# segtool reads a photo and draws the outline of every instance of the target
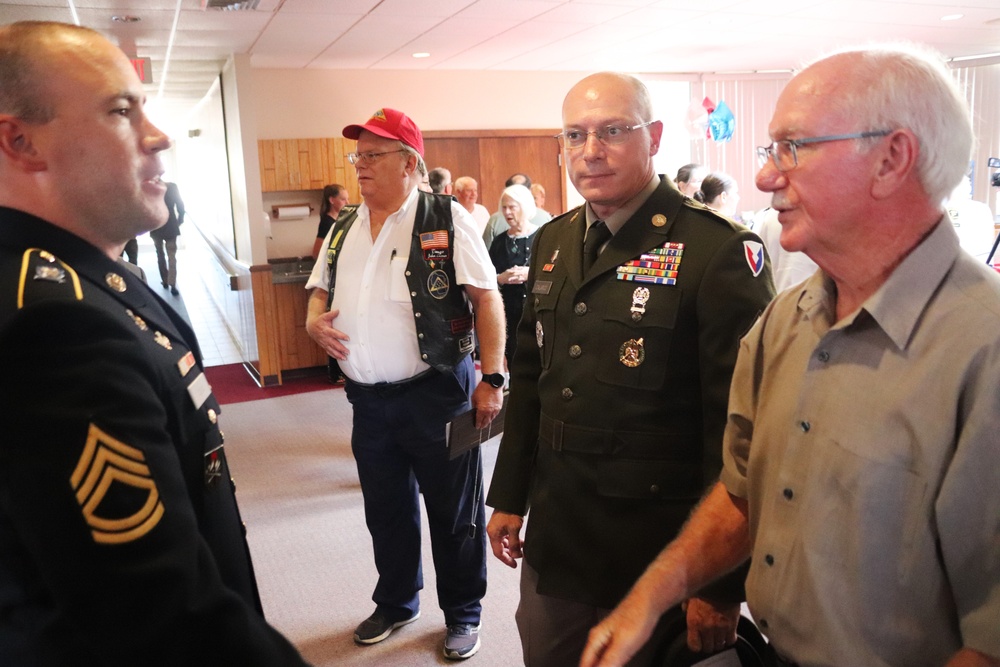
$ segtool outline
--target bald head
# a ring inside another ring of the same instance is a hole
[[[592,105],[597,104],[614,97],[621,99],[627,99],[634,115],[641,122],[652,119],[652,106],[648,90],[640,80],[630,75],[616,72],[601,72],[587,76],[572,87],[564,99],[563,112],[565,117],[567,102],[579,103],[583,101]]]

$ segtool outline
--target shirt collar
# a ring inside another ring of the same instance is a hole
[[[861,312],[866,312],[890,338],[899,349],[905,349],[918,322],[934,293],[952,266],[959,252],[959,240],[951,224],[941,224],[947,219],[943,216],[933,230],[916,248],[907,255],[879,288],[843,326],[849,326]],[[810,317],[816,317],[824,309],[829,326],[834,323],[834,300],[837,287],[821,269],[803,284],[798,302],[799,309]]]
[[[910,254],[906,256],[881,287],[862,306],[901,350],[905,348],[918,321],[936,290],[955,261],[959,250],[958,237],[946,217],[942,217],[934,229]]]
[[[656,190],[660,183],[660,177],[654,172],[649,181],[640,191],[613,213],[603,220],[612,234],[616,234],[634,214],[648,199]],[[588,202],[586,208],[587,230],[598,218]]]

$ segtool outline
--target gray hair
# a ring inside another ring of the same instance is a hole
[[[907,129],[913,132],[921,144],[916,166],[917,177],[931,200],[937,203],[945,199],[968,171],[974,140],[970,111],[964,94],[939,53],[915,44],[900,43],[845,50],[833,55],[857,55],[857,62],[852,72],[855,82],[844,96],[831,100],[831,105],[857,119],[861,130]],[[866,142],[859,142],[862,151]]]
[[[428,172],[424,159],[415,149],[399,140],[400,148],[410,155],[414,156],[417,160],[417,170],[422,177],[427,176]]]

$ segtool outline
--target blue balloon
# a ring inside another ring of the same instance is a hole
[[[708,117],[709,131],[712,139],[715,141],[727,142],[732,138],[735,128],[735,117],[724,101],[720,101],[713,112]]]

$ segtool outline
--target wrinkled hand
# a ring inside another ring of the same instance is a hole
[[[691,598],[686,604],[688,634],[687,639],[688,647],[695,652],[713,653],[735,644],[737,626],[740,614],[740,603],[713,603],[701,598]]]
[[[522,266],[513,266],[499,274],[498,281],[499,283],[504,285],[513,284],[521,284],[526,281],[528,272],[528,267]]]
[[[505,564],[512,568],[517,568],[516,559],[522,558],[523,554],[520,532],[523,524],[523,517],[515,514],[494,510],[487,526],[487,532],[494,555]]]
[[[484,382],[480,382],[475,388],[471,398],[473,406],[475,410],[475,425],[477,429],[485,428],[499,413],[503,404],[503,392],[502,388],[494,388]]]
[[[660,615],[642,590],[636,588],[602,621],[589,632],[587,644],[581,656],[580,667],[619,667],[624,665],[640,650],[650,637]]]
[[[349,337],[341,331],[334,328],[332,322],[339,314],[339,309],[325,312],[313,318],[307,319],[306,330],[309,336],[330,356],[341,361],[345,359],[350,352],[341,341],[349,341]]]

